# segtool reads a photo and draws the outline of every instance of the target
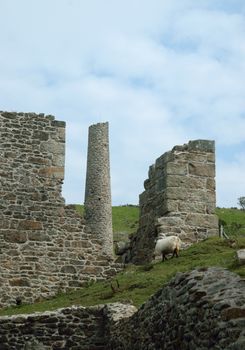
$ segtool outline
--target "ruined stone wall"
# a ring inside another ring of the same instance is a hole
[[[103,310],[103,306],[87,307],[75,307],[62,309],[52,312],[39,313],[28,315],[22,315],[7,317],[0,317],[0,349],[5,350],[46,350],[51,349],[55,350],[62,349],[73,349],[96,350],[106,349],[105,329]]]
[[[215,150],[214,141],[202,140],[195,140],[181,146],[176,146],[170,151],[165,153],[156,160],[155,164],[150,167],[148,177],[144,184],[145,190],[140,196],[139,204],[140,208],[139,231],[132,237],[131,246],[130,259],[135,263],[143,263],[151,260],[156,236],[161,232],[171,235],[178,235],[184,242],[188,243],[195,242],[208,236],[214,235],[218,234],[218,221],[214,212],[216,204],[215,185]]]
[[[178,274],[166,286],[161,289],[135,313],[128,319],[123,319],[110,325],[110,345],[107,349],[116,350],[133,349],[131,350],[148,349],[185,350],[192,349],[200,349],[204,350],[211,349],[241,350],[245,348],[245,281],[226,270],[219,268],[199,269],[191,272]]]
[[[205,350],[210,349],[243,350],[245,346],[245,283],[240,277],[220,268],[198,269],[187,273],[179,273],[166,285],[155,294],[138,310],[132,305],[117,303],[84,308],[76,306],[55,311],[28,315],[6,316],[0,317],[0,349],[5,350],[44,350],[73,349],[94,350],[157,349],[176,350],[199,349]]]
[[[109,332],[110,324],[129,317],[137,310],[134,306],[126,304],[115,303],[113,304],[92,306],[92,307],[73,306],[68,308],[59,309],[55,311],[26,315],[6,316],[0,317],[0,350],[58,350],[62,349],[77,350],[108,350],[109,342]]]
[[[31,302],[54,295],[59,291],[64,291],[83,286],[89,279],[100,279],[108,277],[116,271],[115,266],[102,251],[103,243],[97,235],[86,229],[84,220],[78,215],[72,206],[65,206],[60,193],[64,175],[65,135],[65,123],[55,120],[53,116],[48,116],[25,113],[14,113],[0,112],[0,119],[0,307],[15,304],[16,298],[20,298],[24,302]]]
[[[113,244],[112,221],[111,194],[110,175],[109,146],[108,123],[98,123],[89,127],[88,149],[87,164],[86,186],[85,193],[85,217],[87,226],[103,243],[103,252],[110,257],[113,257]]]

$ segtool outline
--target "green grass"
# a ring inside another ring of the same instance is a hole
[[[138,226],[139,214],[139,207],[137,206],[132,206],[129,205],[125,206],[118,206],[112,207],[112,218],[113,226],[114,240],[121,240],[123,241],[127,239],[129,234],[137,231]]]
[[[78,213],[82,216],[84,215],[84,205],[77,204],[76,206],[75,204],[75,207]]]
[[[240,248],[245,248],[245,237],[237,237],[236,247],[230,247],[227,241],[216,237],[212,237],[202,242],[195,244],[185,251],[181,251],[179,258],[170,259],[164,262],[154,262],[150,264],[142,266],[129,266],[122,272],[118,274],[111,280],[93,283],[87,287],[71,293],[61,294],[52,299],[30,305],[25,305],[1,310],[0,315],[6,315],[37,312],[36,311],[54,310],[61,307],[67,307],[73,305],[80,305],[87,306],[118,301],[131,301],[134,305],[139,306],[143,303],[153,294],[166,283],[178,272],[188,271],[198,267],[219,266],[226,268],[239,274],[245,278],[245,268],[238,265],[236,258],[236,250]],[[112,292],[111,283],[116,291]],[[119,290],[117,287],[117,280],[119,284]]]
[[[224,220],[227,224],[231,224],[233,222],[237,222],[244,225],[245,227],[245,210],[241,210],[232,208],[216,208],[216,213],[219,217],[220,219]]]
[[[216,208],[216,213],[219,218],[223,224],[224,226],[225,232],[229,235],[245,235],[245,210],[234,209],[222,208]]]

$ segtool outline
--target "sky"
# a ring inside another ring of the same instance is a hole
[[[63,195],[67,203],[83,203],[85,187],[88,127],[95,123],[108,121],[110,130],[110,148],[112,205],[138,204],[138,198],[143,189],[143,183],[148,175],[148,168],[161,155],[175,146],[197,139],[216,140],[216,187],[217,207],[236,207],[238,198],[245,195],[245,0],[20,0],[0,0],[0,110],[52,114],[59,120],[66,121],[66,162]]]

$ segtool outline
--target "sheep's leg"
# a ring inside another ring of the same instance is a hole
[[[178,259],[179,255],[179,249],[180,248],[176,247],[176,256]]]
[[[167,259],[164,253],[162,253],[162,261],[163,263],[165,259],[166,261]]]
[[[171,259],[174,258],[176,251],[176,249],[174,249],[173,252]]]
[[[173,259],[175,255],[178,259],[178,248],[176,247],[173,252],[172,257]]]

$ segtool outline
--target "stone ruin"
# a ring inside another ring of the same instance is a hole
[[[88,281],[108,278],[117,272],[119,266],[114,263],[112,258],[113,254],[111,221],[110,186],[108,174],[109,170],[108,145],[108,124],[101,124],[91,127],[92,141],[101,143],[100,154],[106,172],[101,172],[100,159],[96,163],[93,149],[88,155],[88,175],[92,178],[87,180],[86,201],[87,208],[86,215],[88,226],[78,214],[73,206],[66,206],[61,195],[61,189],[64,177],[65,139],[65,123],[57,120],[52,116],[45,116],[41,114],[0,112],[0,137],[1,141],[0,150],[0,308],[13,304],[18,300],[29,303],[53,296],[58,292],[66,291],[86,285]],[[103,209],[99,209],[91,200],[92,193],[98,200]],[[95,185],[95,179],[103,184],[101,192]],[[93,209],[96,216],[95,225],[91,223],[93,219]],[[108,224],[104,225],[103,220],[107,220]],[[101,177],[95,178],[99,172]],[[109,195],[104,196],[107,190]],[[103,218],[106,210],[107,216]]]
[[[59,350],[63,349],[110,350],[119,350],[128,349],[132,350],[149,349],[176,350],[199,349],[206,350],[210,349],[241,350],[245,349],[245,330],[244,326],[245,318],[245,286],[244,279],[222,268],[204,268],[184,273],[179,273],[153,295],[138,310],[131,304],[116,303],[86,307],[77,306],[39,313],[24,315],[4,316],[0,317],[0,350],[14,350],[18,349],[33,350]]]
[[[103,242],[102,247],[103,252],[113,258],[113,243],[112,220],[111,193],[110,182],[109,142],[108,129],[108,123],[99,123],[89,127],[88,151],[85,198],[85,214],[86,226]]]
[[[139,197],[140,214],[139,223],[139,228],[136,234],[132,236],[128,249],[124,253],[123,260],[130,261],[134,263],[139,264],[151,262],[156,238],[161,231],[167,235],[178,235],[186,245],[206,238],[209,236],[218,235],[218,219],[214,212],[216,206],[215,183],[215,146],[214,141],[204,140],[195,140],[181,146],[176,146],[170,151],[165,153],[157,159],[155,163],[149,169],[148,178],[144,183],[145,190]]]
[[[55,120],[53,116],[45,116],[41,114],[0,112],[0,289],[0,307],[9,306],[17,301],[32,302],[55,295],[58,291],[66,291],[83,286],[92,279],[104,279],[114,274],[119,268],[113,261],[108,131],[108,122],[90,126],[85,201],[85,221],[77,213],[74,206],[66,206],[61,195],[61,187],[64,179],[65,123]],[[203,268],[189,272],[178,274],[137,310],[133,305],[116,303],[89,307],[75,306],[50,312],[0,317],[0,349],[46,349],[84,348],[93,350],[148,349],[244,349],[245,341],[244,322],[245,318],[244,301],[244,280],[228,271],[220,268]],[[161,156],[149,170],[149,177],[145,182],[145,190],[140,196],[140,219],[138,232],[131,237],[130,245],[125,257],[136,263],[144,263],[151,260],[155,237],[161,232],[178,235],[188,244],[218,233],[218,225],[215,213],[215,161],[213,141],[197,140],[182,146],[176,146],[170,151]]]
[[[99,123],[90,127],[89,132],[85,202],[85,219],[80,217],[73,205],[66,206],[61,194],[64,176],[65,140],[65,122],[57,121],[53,116],[41,114],[0,112],[0,135],[1,139],[0,156],[0,307],[16,304],[17,300],[29,303],[53,296],[59,292],[83,287],[91,280],[105,279],[116,273],[121,266],[114,263],[111,204],[108,123]],[[124,261],[136,263],[151,262],[155,238],[159,232],[179,235],[182,240],[189,243],[218,233],[218,222],[214,213],[215,205],[215,158],[213,141],[197,140],[182,146],[175,146],[173,150],[162,155],[149,170],[149,177],[145,182],[145,190],[140,196],[140,213],[139,228],[136,234],[132,236],[129,248],[124,255]]]

